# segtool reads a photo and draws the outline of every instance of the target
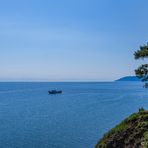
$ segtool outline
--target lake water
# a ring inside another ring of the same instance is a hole
[[[0,83],[0,148],[93,148],[99,139],[108,130],[132,113],[138,111],[138,107],[144,107],[148,109],[148,90],[143,88],[141,82],[112,82],[108,83]],[[63,90],[64,94],[54,95],[48,95],[48,90],[53,89]]]

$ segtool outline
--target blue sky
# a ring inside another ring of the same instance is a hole
[[[148,39],[148,25],[147,12],[148,0],[67,0],[0,0],[0,81],[110,81],[126,75],[134,75],[134,70],[142,61],[135,61],[133,55],[134,51],[138,49],[139,46],[147,43]]]

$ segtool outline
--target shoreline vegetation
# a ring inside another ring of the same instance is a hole
[[[148,148],[148,111],[144,110],[144,108],[140,108],[138,113],[135,113],[130,116],[124,120],[122,122],[112,129],[107,133],[104,136],[98,143],[96,146],[96,148]],[[138,67],[135,71],[136,77],[130,76],[121,78],[115,81],[135,81],[140,80],[145,83],[144,87],[147,88],[148,88],[148,64],[142,64],[142,65]],[[139,47],[141,48],[134,53],[135,60],[148,58],[148,43],[145,45]]]
[[[148,111],[147,111],[142,108],[140,108],[139,111],[140,112],[134,113],[124,120],[119,124],[104,135],[102,139],[97,143],[96,148],[147,148],[148,146]]]

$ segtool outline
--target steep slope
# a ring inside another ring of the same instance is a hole
[[[133,114],[127,118],[114,128],[112,129],[107,133],[104,136],[98,143],[96,146],[96,148],[148,148],[148,111],[144,111],[143,109],[136,113]]]

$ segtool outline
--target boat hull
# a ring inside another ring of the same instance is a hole
[[[53,90],[55,91],[48,91],[49,94],[62,94],[62,91],[57,91]]]

